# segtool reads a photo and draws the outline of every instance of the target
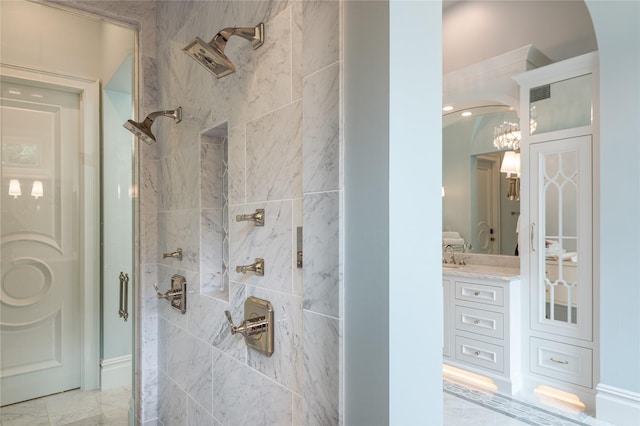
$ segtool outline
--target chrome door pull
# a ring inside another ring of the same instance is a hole
[[[535,223],[532,223],[530,226],[530,244],[531,250],[532,252],[536,252],[534,241],[534,239]]]
[[[126,323],[128,316],[128,286],[129,278],[127,273],[120,272],[119,279],[119,317],[123,318]]]

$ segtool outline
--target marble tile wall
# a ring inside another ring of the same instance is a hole
[[[248,1],[192,2],[157,2],[157,49],[158,99],[162,109],[183,107],[183,120],[179,125],[168,120],[157,121],[157,205],[158,253],[183,247],[184,261],[156,259],[159,286],[167,286],[172,273],[183,273],[191,285],[186,316],[162,303],[158,304],[157,413],[159,424],[282,425],[341,425],[341,255],[340,84],[341,78],[340,3],[329,1]],[[214,274],[207,262],[217,260],[213,239],[205,238],[205,232],[218,232],[219,201],[206,189],[216,166],[210,155],[221,150],[213,143],[202,143],[203,136],[222,126],[227,132],[229,218],[265,208],[265,227],[255,227],[252,222],[229,221],[229,294],[216,295],[207,284]],[[232,36],[225,51],[236,66],[236,73],[218,80],[180,50],[196,36],[209,41],[217,31],[228,26],[252,26],[262,21],[265,25],[265,44],[256,51],[243,39]],[[271,301],[276,313],[275,352],[270,358],[246,347],[241,336],[231,336],[224,311],[229,309],[237,323],[242,318],[244,300],[250,295]],[[256,257],[265,258],[265,276],[235,273],[235,266],[253,263]],[[305,262],[302,269],[296,267],[296,227],[304,227]]]

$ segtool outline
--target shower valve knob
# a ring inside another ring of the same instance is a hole
[[[274,312],[272,304],[268,301],[251,296],[245,300],[244,309],[244,318],[241,324],[236,326],[233,321],[230,311],[226,310],[225,314],[230,326],[230,330],[232,335],[238,334],[242,335],[247,346],[263,353],[267,356],[271,356],[274,350]]]
[[[231,328],[231,334],[233,335],[238,333],[244,336],[251,336],[267,332],[268,328],[268,322],[265,316],[255,317],[257,318],[245,319],[239,326],[235,326],[232,319],[230,311],[226,310],[225,313]]]

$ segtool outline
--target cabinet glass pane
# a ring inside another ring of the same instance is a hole
[[[591,125],[592,121],[592,74],[586,74],[581,76],[530,89],[530,135]]]
[[[542,156],[544,177],[543,175],[544,229],[546,255],[544,280],[546,303],[545,317],[549,320],[577,324],[578,299],[577,266],[578,255],[577,250],[577,234],[578,208],[577,201],[578,182],[577,151],[566,151],[547,154]]]

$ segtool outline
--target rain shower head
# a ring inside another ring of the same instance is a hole
[[[148,144],[156,143],[155,137],[151,131],[151,127],[156,117],[161,116],[170,117],[174,118],[176,123],[180,122],[182,118],[182,108],[180,106],[175,110],[157,111],[150,114],[141,122],[136,122],[132,120],[129,120],[123,124],[124,127],[138,137]]]
[[[209,43],[197,37],[182,49],[184,52],[203,66],[213,74],[216,78],[220,78],[235,72],[235,66],[229,59],[224,52],[227,42],[231,36],[239,36],[251,42],[254,51],[264,43],[264,24],[261,23],[254,27],[226,28],[217,33]]]

